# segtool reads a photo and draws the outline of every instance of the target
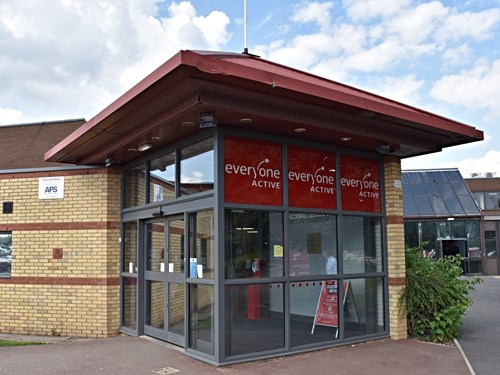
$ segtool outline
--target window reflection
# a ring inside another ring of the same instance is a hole
[[[338,296],[337,281],[333,280],[326,280],[324,281],[310,281],[292,282],[290,285],[290,310],[291,345],[296,346],[333,340],[339,337],[338,331],[339,327],[338,304]]]
[[[175,152],[173,152],[155,159],[150,162],[150,179],[149,202],[158,202],[171,200],[176,198],[175,187],[175,180],[176,176],[175,163]]]
[[[189,257],[196,265],[196,270],[191,270],[192,263],[190,260],[190,275],[196,275],[197,278],[205,278],[212,279],[214,274],[213,263],[214,265],[214,223],[213,210],[203,211],[190,214],[190,219],[189,223],[190,227]]]
[[[137,222],[128,222],[123,225],[123,235],[124,239],[123,252],[123,261],[122,272],[134,273],[138,273],[138,264],[137,251],[138,247],[137,240]]]
[[[225,270],[226,274],[226,278],[241,278],[278,277],[283,275],[283,217],[281,213],[237,210],[228,210],[226,213],[226,233],[225,237],[226,243],[226,251],[225,255],[226,265]]]
[[[382,272],[382,230],[380,218],[347,216],[344,216],[342,224],[343,246],[343,273],[350,273]]]
[[[139,206],[145,204],[145,193],[146,187],[145,170],[145,166],[146,165],[142,164],[138,166],[126,171],[125,174],[125,203],[124,201],[125,208]]]
[[[181,154],[180,169],[181,173],[180,190],[180,195],[188,195],[209,190],[213,190],[214,184],[214,155],[213,138],[208,139],[182,149]]]
[[[214,354],[214,289],[212,285],[194,285],[192,284],[188,287],[190,288],[189,299],[190,297],[189,308],[190,313],[189,344],[190,348],[212,355]]]
[[[344,338],[348,338],[367,334],[384,332],[384,308],[383,285],[382,278],[364,278],[358,279],[345,280],[348,285],[345,295],[344,314]]]
[[[0,233],[0,276],[10,276],[11,272],[12,256],[12,233]]]
[[[253,284],[245,285],[226,286],[225,291],[226,309],[225,313],[226,351],[227,356],[251,353],[282,348],[284,347],[284,299],[283,284]]]
[[[296,276],[330,274],[337,274],[337,237],[336,216],[323,214],[317,214],[293,212],[289,214],[289,238],[290,260],[290,276]]]
[[[123,304],[123,317],[122,315],[123,322],[122,326],[131,329],[135,331],[137,330],[137,278],[123,278],[123,290],[122,294]]]

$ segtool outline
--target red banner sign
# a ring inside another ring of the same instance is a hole
[[[342,201],[342,209],[352,211],[377,212],[381,212],[381,191],[380,168],[380,163],[378,160],[349,155],[340,155],[340,178]]]
[[[280,144],[255,140],[233,137],[225,137],[224,144],[224,196],[226,202],[239,203],[243,204],[282,205],[283,201],[282,196],[282,148]]]
[[[321,290],[318,302],[314,323],[314,325],[323,325],[335,327],[338,327],[338,298],[337,281],[324,281]]]
[[[305,148],[290,146],[288,149],[288,175],[289,197],[289,205],[295,207],[334,209],[336,208],[336,192],[335,157],[333,153],[329,152],[313,150]]]

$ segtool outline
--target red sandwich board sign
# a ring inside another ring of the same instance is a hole
[[[321,325],[335,327],[337,328],[336,338],[338,335],[338,328],[339,324],[338,319],[338,294],[337,281],[323,281],[320,293],[311,334],[315,333],[314,332],[315,325]],[[346,297],[349,286],[349,281],[343,282],[343,302],[342,307],[345,303]]]

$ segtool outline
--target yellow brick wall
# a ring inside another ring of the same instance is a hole
[[[81,170],[0,175],[0,201],[14,201],[14,214],[0,214],[0,231],[12,231],[12,270],[10,278],[0,278],[0,294],[4,302],[0,304],[0,332],[7,333],[93,337],[103,337],[117,334],[119,327],[120,298],[119,293],[120,258],[119,235],[120,207],[120,173],[109,169],[85,169]],[[38,200],[38,177],[64,176],[64,199]]]
[[[393,339],[403,339],[407,338],[407,324],[405,314],[401,314],[399,303],[399,297],[406,282],[405,259],[404,225],[403,206],[401,182],[401,168],[399,158],[393,157],[387,157],[385,161],[385,167],[386,209],[387,231],[388,268],[389,290],[389,310],[390,334]]]

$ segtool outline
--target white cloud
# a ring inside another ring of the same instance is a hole
[[[206,15],[199,15],[189,1],[128,0],[112,1],[56,0],[32,1],[28,0],[18,0],[14,2],[0,1],[0,80],[2,87],[0,94],[0,107],[22,111],[22,122],[54,119],[54,112],[59,117],[89,117],[106,106],[115,98],[181,49],[220,49],[231,38],[228,30],[229,18],[223,12],[214,11]],[[167,13],[160,18],[158,9],[167,7]]]
[[[328,1],[323,3],[316,2],[306,3],[305,6],[300,6],[296,7],[296,11],[291,18],[293,22],[299,23],[303,23],[314,22],[318,24],[323,31],[329,28],[331,20],[330,17],[330,11],[333,6],[333,2]]]
[[[470,174],[480,172],[480,173],[495,172],[500,178],[500,151],[490,150],[481,157],[477,158],[471,158],[460,160],[457,164],[462,176],[467,178],[472,175]]]
[[[430,95],[435,99],[448,103],[465,107],[471,111],[475,111],[484,110],[488,111],[488,116],[500,118],[500,107],[497,100],[500,96],[500,59],[490,63],[482,59],[470,70],[464,70],[457,74],[448,75],[443,77],[436,82],[430,92]]]
[[[420,90],[424,84],[424,80],[419,80],[412,74],[404,76],[389,76],[377,78],[367,89],[367,90],[397,101],[414,105],[420,100]]]
[[[392,16],[401,12],[401,10],[405,8],[411,4],[411,0],[344,0],[343,4],[346,8],[347,12],[352,19],[357,20],[365,20],[380,17],[384,18]]]
[[[465,63],[469,62],[473,54],[472,50],[468,44],[463,44],[457,47],[449,48],[445,50],[442,57],[445,63],[452,66],[464,65]]]
[[[0,108],[0,126],[3,125],[8,125],[18,123],[21,121],[22,116],[22,112],[19,110],[8,108]]]
[[[415,44],[421,43],[425,41],[437,26],[438,22],[442,19],[446,18],[449,10],[443,6],[440,2],[434,1],[433,2],[420,4],[414,8],[405,11],[396,15],[387,22],[387,26],[389,33],[398,35],[401,40],[404,44],[410,43]]]
[[[500,21],[500,9],[496,8],[497,9],[490,9],[479,12],[473,12],[455,13],[448,16],[444,19],[443,26],[437,31],[436,36],[441,42],[450,40],[455,41],[465,37],[471,37],[478,40],[485,40],[491,38],[493,35],[493,29]]]

